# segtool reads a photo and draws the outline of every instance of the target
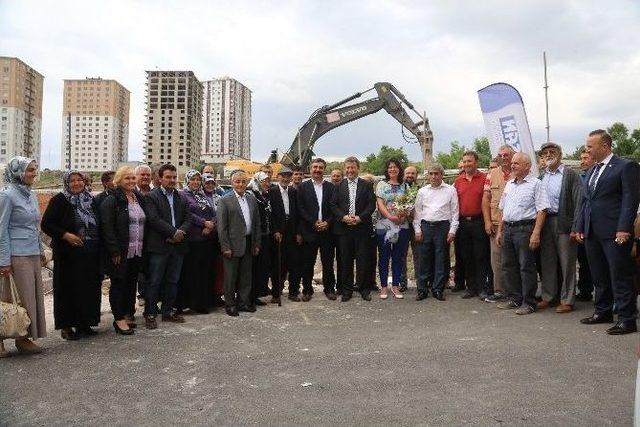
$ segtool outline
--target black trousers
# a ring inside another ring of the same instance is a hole
[[[481,217],[477,218],[468,219],[461,217],[456,239],[456,246],[461,254],[464,267],[464,272],[466,280],[466,287],[468,291],[474,294],[478,294],[489,291],[488,287],[487,278],[490,263],[489,256],[490,250],[489,243],[489,239],[484,229],[484,224]]]
[[[258,255],[253,257],[252,268],[252,283],[251,290],[252,302],[257,298],[267,296],[269,293],[268,283],[271,275],[273,259],[272,249],[273,243],[271,235],[266,233],[261,236],[261,247]]]
[[[581,295],[587,295],[591,296],[593,292],[594,288],[590,269],[586,251],[586,248],[584,244],[579,244],[577,251],[577,258],[579,267],[578,270],[578,279],[577,286],[578,290]]]
[[[632,239],[619,246],[612,238],[600,239],[591,235],[585,242],[586,249],[590,267],[595,286],[595,313],[601,313],[612,312],[614,301],[619,320],[628,321],[637,319],[636,294],[634,283],[635,266],[631,257]]]
[[[315,262],[318,252],[320,252],[323,278],[322,280],[325,293],[331,293],[335,292],[335,277],[333,268],[334,252],[333,236],[327,232],[316,234],[314,241],[305,241],[302,246],[303,266],[302,278],[303,288],[303,294],[310,295],[314,294],[312,284]]]
[[[367,233],[348,231],[339,236],[339,244],[341,255],[338,262],[342,264],[342,291],[343,295],[352,295],[354,290],[354,260],[356,269],[355,283],[361,294],[368,294],[371,290],[371,282],[370,268],[374,268],[371,264],[371,235]]]
[[[273,243],[274,260],[273,264],[274,268],[272,275],[279,283],[281,290],[284,286],[284,282],[288,275],[289,285],[289,294],[293,295],[297,295],[300,290],[302,267],[302,245],[298,245],[295,239],[295,234],[288,232],[284,233],[282,241],[279,243],[274,240]],[[274,289],[272,281],[272,294],[275,296]]]
[[[332,243],[334,252],[334,256],[336,267],[336,276],[335,274],[336,282],[336,290],[339,294],[342,293],[342,275],[343,277],[342,268],[342,264],[340,261],[341,257],[341,253],[339,241],[339,236],[335,235],[332,235]]]
[[[135,312],[135,306],[137,282],[142,260],[141,256],[128,259],[122,259],[119,265],[115,268],[114,273],[110,275],[110,279],[111,283],[109,293],[109,300],[113,316],[116,321],[122,320],[127,316],[132,316]]]

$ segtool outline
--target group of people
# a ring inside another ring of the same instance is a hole
[[[142,307],[145,327],[157,329],[159,320],[183,324],[185,312],[206,313],[215,305],[224,305],[226,314],[233,317],[269,303],[280,304],[287,279],[289,301],[310,301],[314,293],[313,278],[318,252],[322,269],[322,286],[327,299],[348,302],[356,291],[368,302],[375,289],[380,299],[403,299],[407,286],[407,253],[412,248],[418,302],[430,296],[444,302],[451,267],[450,246],[455,248],[454,292],[464,291],[462,298],[478,298],[524,315],[556,305],[556,313],[572,312],[576,299],[590,301],[595,288],[595,314],[580,321],[586,324],[613,322],[614,312],[619,318],[608,334],[636,332],[635,268],[631,253],[638,205],[639,165],[612,155],[611,138],[604,130],[589,133],[581,162],[581,174],[562,164],[562,148],[554,143],[543,144],[540,154],[544,167],[539,176],[531,174],[532,158],[503,145],[486,174],[478,169],[478,153],[464,152],[460,173],[451,186],[444,182],[444,168],[433,163],[424,174],[429,184],[419,187],[417,169],[393,159],[386,162],[383,181],[360,173],[360,161],[355,157],[345,158],[343,170],[331,170],[331,181],[325,180],[327,162],[317,157],[310,164],[310,179],[305,180],[302,171],[282,167],[275,178],[268,164],[252,177],[240,170],[231,173],[231,191],[218,186],[211,166],[185,173],[183,189],[178,190],[178,175],[174,165],[124,167],[102,175],[103,192],[94,197],[89,190],[87,177],[78,171],[68,171],[63,178],[64,190],[51,199],[40,222],[38,204],[31,187],[37,174],[36,161],[18,156],[10,161],[5,172],[6,188],[0,192],[0,276],[13,276],[23,304],[32,320],[27,337],[15,339],[18,350],[29,354],[42,351],[32,340],[46,335],[41,273],[44,254],[38,227],[50,237],[54,263],[53,291],[55,327],[67,341],[93,335],[100,320],[101,282],[106,275],[110,280],[109,296],[115,333],[132,336],[136,327],[136,291]],[[541,279],[541,300],[536,299],[538,275]]]

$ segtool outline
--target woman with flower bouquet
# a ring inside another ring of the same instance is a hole
[[[389,159],[385,165],[385,180],[379,182],[376,187],[377,207],[379,213],[376,225],[376,235],[378,246],[378,267],[381,286],[380,299],[388,299],[387,289],[388,285],[389,263],[391,259],[392,273],[392,291],[394,298],[403,299],[400,285],[403,267],[403,257],[406,252],[409,239],[409,225],[407,219],[413,207],[413,200],[415,200],[415,193],[403,180],[404,167],[397,159]]]

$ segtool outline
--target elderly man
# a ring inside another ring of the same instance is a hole
[[[489,239],[484,229],[482,205],[486,175],[478,170],[478,154],[473,151],[468,151],[463,154],[463,172],[456,179],[454,183],[459,199],[460,213],[460,224],[456,244],[463,255],[462,260],[464,264],[466,291],[462,298],[471,298],[479,295],[482,300],[489,296],[488,282],[487,282],[489,258]]]
[[[358,177],[360,165],[360,161],[355,157],[348,157],[344,162],[346,177],[337,187],[332,196],[331,207],[334,218],[334,233],[338,236],[341,253],[337,262],[342,263],[342,276],[341,280],[343,288],[341,301],[346,302],[351,299],[354,289],[353,273],[354,261],[356,266],[356,285],[363,300],[370,301],[371,286],[369,269],[374,267],[371,264],[370,250],[372,229],[372,215],[375,209],[375,197],[372,184]]]
[[[140,164],[135,168],[134,172],[136,176],[136,189],[145,197],[152,189],[151,182],[152,172],[151,167],[145,164]]]
[[[231,176],[232,190],[219,200],[217,212],[217,230],[223,257],[224,275],[224,290],[225,310],[228,316],[238,316],[240,311],[255,312],[256,310],[251,294],[252,272],[252,257],[257,256],[260,250],[260,218],[256,201],[253,195],[245,191],[247,186],[248,180],[246,173],[242,170],[234,172]]]
[[[495,239],[498,227],[501,222],[501,213],[498,207],[503,192],[507,182],[511,176],[511,163],[514,151],[510,146],[506,145],[499,148],[498,156],[501,166],[489,170],[485,184],[482,205],[485,232],[490,238],[490,250],[491,268],[493,275],[493,294],[485,299],[486,302],[497,302],[502,300],[505,296],[504,284],[502,269],[502,251]]]
[[[547,309],[555,299],[558,292],[558,285],[559,273],[562,280],[560,296],[560,304],[556,309],[556,313],[567,313],[573,310],[575,298],[577,245],[570,233],[575,233],[577,217],[580,209],[583,190],[581,179],[577,173],[562,163],[562,151],[560,146],[551,142],[542,145],[540,152],[546,166],[543,172],[542,182],[546,190],[549,201],[549,207],[542,232],[540,255],[541,260],[542,300],[537,305],[537,309]]]
[[[430,184],[420,189],[416,197],[413,225],[415,232],[415,240],[422,243],[421,254],[421,269],[417,286],[418,290],[416,300],[419,301],[427,298],[429,288],[436,299],[444,301],[444,288],[449,276],[448,266],[449,246],[454,239],[458,224],[459,211],[458,204],[458,197],[454,187],[443,182],[444,169],[438,164],[433,164],[428,168],[428,172]]]
[[[528,154],[520,152],[513,155],[512,160],[512,176],[506,185],[499,204],[499,208],[503,215],[496,236],[496,241],[502,248],[502,262],[504,283],[507,290],[508,301],[498,304],[498,308],[505,309],[517,308],[516,314],[525,315],[533,313],[536,307],[537,274],[534,251],[540,246],[541,233],[549,203],[547,194],[541,181],[531,173],[531,159]]]
[[[606,332],[612,335],[621,335],[637,331],[637,323],[636,292],[634,288],[634,275],[635,269],[631,255],[633,243],[633,226],[638,208],[638,189],[640,178],[639,164],[612,155],[612,138],[606,131],[598,129],[591,132],[586,141],[586,152],[594,159],[595,163],[587,178],[587,187],[583,200],[583,206],[579,217],[576,236],[579,242],[584,241],[596,290],[594,315],[580,321],[584,324],[608,323],[613,321],[613,312],[614,302],[619,321]]]
[[[415,230],[411,230],[409,234],[409,240],[412,253],[414,270],[414,277],[416,284],[419,276],[420,257],[419,250],[419,245],[415,240]],[[419,185],[417,181],[418,175],[417,167],[409,166],[404,169],[404,180],[407,185],[412,188]],[[404,256],[402,267],[401,292],[405,292],[408,286],[407,267],[407,261],[408,249],[407,252]],[[411,214],[409,226],[413,228],[413,214]]]

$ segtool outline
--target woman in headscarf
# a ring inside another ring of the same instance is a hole
[[[268,195],[268,190],[271,186],[269,175],[261,171],[255,174],[248,186],[248,190],[252,192],[256,199],[260,217],[261,231],[261,245],[259,254],[254,257],[252,267],[252,295],[256,305],[263,305],[267,304],[258,298],[269,295],[268,281],[269,281],[271,270],[271,208]],[[271,302],[278,303],[277,299],[274,295]]]
[[[105,254],[104,258],[107,273],[111,281],[109,293],[109,299],[114,320],[113,326],[117,334],[126,335],[132,335],[136,326],[134,320],[137,280],[141,269],[146,218],[142,194],[136,190],[136,176],[134,168],[130,166],[122,166],[115,173],[113,181],[116,187],[104,200],[99,207],[104,250]]]
[[[98,217],[94,199],[86,189],[84,178],[80,172],[72,170],[65,173],[63,177],[64,190],[52,198],[43,215],[42,230],[51,237],[54,263],[54,275],[53,280],[55,329],[61,330],[62,339],[75,340],[83,336],[91,336],[97,333],[90,327],[98,325],[100,320],[101,280],[100,270]]]
[[[31,187],[38,172],[35,160],[19,156],[10,160],[5,169],[5,181],[7,186],[0,191],[0,276],[5,278],[13,275],[21,303],[28,313],[31,323],[26,337],[15,339],[15,345],[20,353],[39,353],[42,349],[31,340],[46,336],[45,314],[41,270],[44,259],[44,253],[39,234],[39,207],[37,199]],[[0,358],[7,355],[0,339]],[[8,295],[8,289],[2,290]]]
[[[188,308],[194,312],[201,313],[208,313],[213,304],[214,294],[215,267],[218,251],[216,251],[216,219],[214,207],[206,196],[202,189],[202,178],[199,171],[192,169],[185,174],[184,188],[179,193],[184,199],[190,214],[190,227],[186,236],[189,247],[189,251],[184,258],[180,282],[176,303],[176,308],[180,311]]]
[[[214,267],[214,306],[224,307],[224,302],[222,299],[224,292],[223,283],[224,275],[220,244],[217,233],[214,233],[216,260]],[[218,202],[225,192],[216,184],[215,176],[211,173],[202,173],[202,179],[203,191],[205,195],[216,212]]]

